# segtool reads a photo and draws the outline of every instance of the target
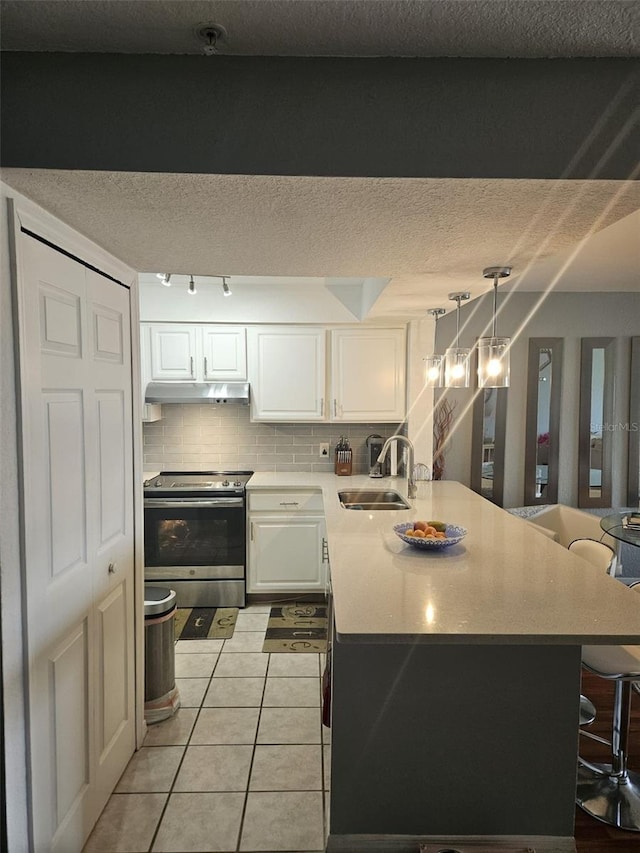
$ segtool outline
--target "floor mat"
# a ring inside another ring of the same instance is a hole
[[[212,639],[228,639],[233,636],[236,620],[239,612],[238,608],[177,608],[175,619],[175,640]]]
[[[327,645],[327,606],[302,603],[293,603],[288,605],[271,607],[265,639],[262,651],[270,653],[306,653],[321,653],[326,651]]]

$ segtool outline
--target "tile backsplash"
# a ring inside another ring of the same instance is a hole
[[[251,423],[249,416],[249,407],[235,405],[223,406],[165,404],[162,408],[163,420],[143,425],[145,471],[166,470],[228,470],[334,472],[334,448],[342,434],[349,439],[353,452],[353,474],[368,474],[366,437],[374,432],[386,438],[396,433],[398,424],[365,424]],[[325,460],[318,455],[320,442],[329,443],[329,457]]]

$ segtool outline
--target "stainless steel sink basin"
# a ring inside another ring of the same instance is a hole
[[[346,490],[337,492],[341,503],[345,509],[370,511],[387,510],[403,510],[410,509],[410,505],[406,501],[398,492],[390,490]]]

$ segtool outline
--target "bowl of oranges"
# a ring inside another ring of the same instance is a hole
[[[465,528],[457,525],[449,524],[439,521],[416,521],[396,524],[393,528],[397,536],[409,545],[425,550],[445,548],[457,544],[463,539],[467,532]]]

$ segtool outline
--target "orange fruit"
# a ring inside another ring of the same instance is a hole
[[[421,530],[414,530],[413,534],[414,538],[425,538],[425,533]]]

